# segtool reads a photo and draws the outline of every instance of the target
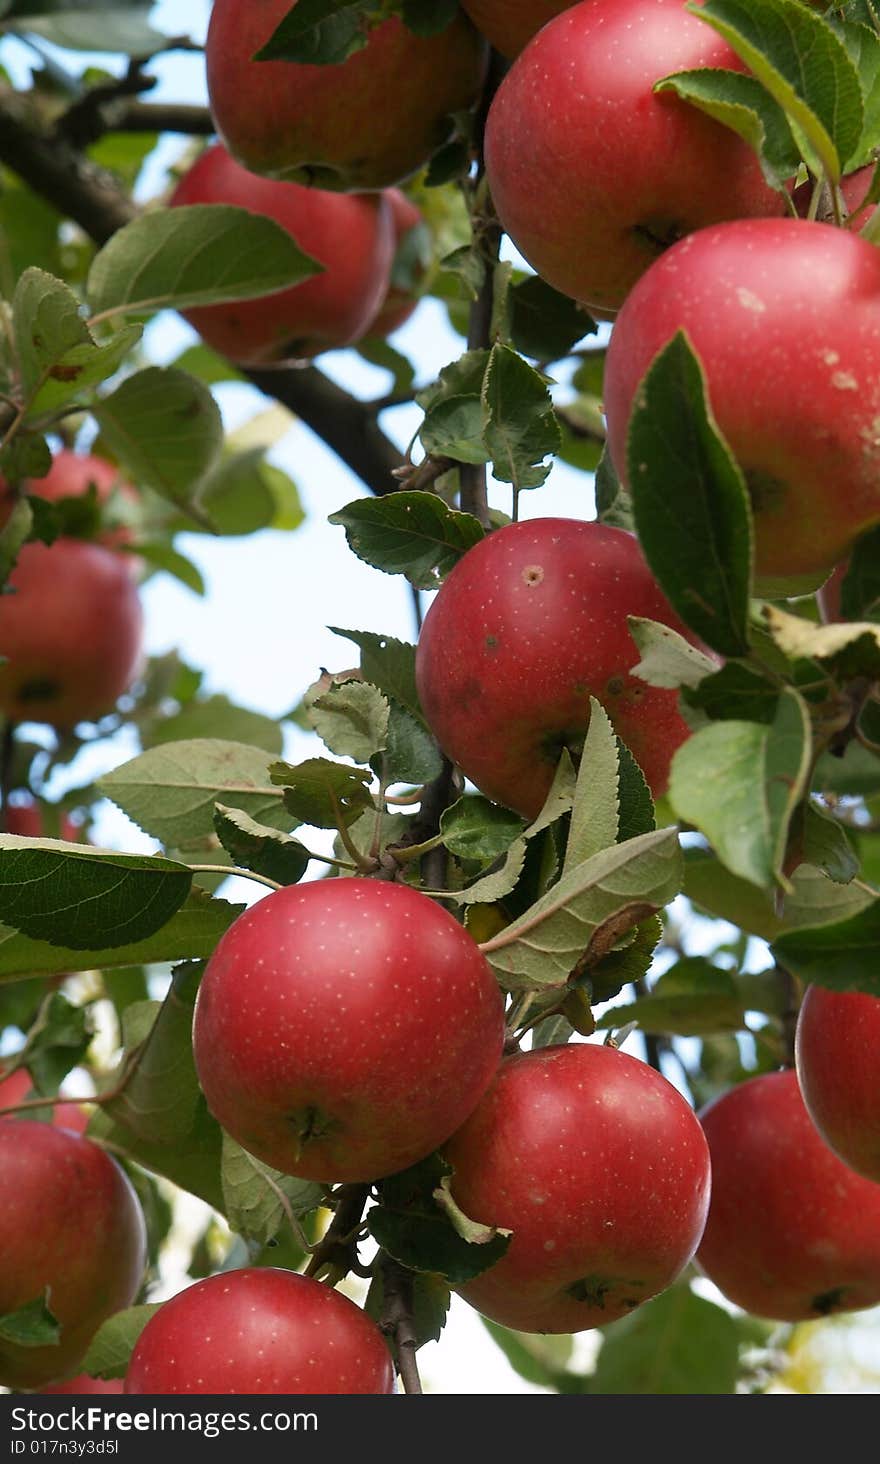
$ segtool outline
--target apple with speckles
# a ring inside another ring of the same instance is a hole
[[[219,942],[202,979],[195,1011],[193,1041],[197,1072],[211,1112],[244,1148],[283,1173],[328,1182],[373,1180],[407,1167],[428,1155],[462,1123],[485,1091],[500,1061],[503,1039],[503,1001],[493,974],[471,935],[434,901],[406,885],[361,878],[339,878],[285,888],[265,897],[238,918]]]
[[[655,358],[678,332],[684,332],[701,362],[713,416],[744,472],[754,514],[756,588],[760,594],[793,594],[814,591],[865,530],[880,521],[880,251],[863,238],[824,224],[800,220],[751,219],[717,225],[684,239],[659,259],[633,290],[614,327],[606,364],[604,394],[610,449],[617,472],[625,482],[633,470],[627,459],[627,431],[641,382]]]
[[[767,185],[753,150],[736,134],[670,91],[654,93],[654,84],[670,73],[697,68],[745,69],[730,45],[678,0],[582,0],[545,25],[513,63],[491,104],[485,134],[486,174],[502,226],[525,258],[552,286],[606,316],[613,316],[638,278],[670,243],[722,219],[783,214],[783,197]]]
[[[124,1385],[125,1394],[390,1394],[395,1390],[391,1354],[378,1327],[355,1303],[328,1286],[296,1273],[276,1268],[246,1268],[208,1277],[172,1297],[150,1318],[133,1350]]]
[[[794,1322],[880,1304],[880,1186],[853,1172],[824,1142],[806,1110],[794,1069],[749,1078],[705,1107],[700,1116],[711,1154],[712,1192],[708,1218],[696,1260],[701,1270],[732,1302],[759,1316]]]
[[[393,16],[369,32],[365,46],[340,64],[320,65],[253,59],[294,6],[296,0],[214,0],[206,44],[206,63],[209,100],[217,131],[232,154],[248,168],[267,175],[333,190],[377,189],[397,183],[422,167],[454,134],[454,114],[468,111],[477,99],[485,71],[488,48],[465,16],[458,14],[440,33],[419,37]]]
[[[672,755],[690,734],[672,691],[651,687],[630,673],[641,658],[627,626],[628,615],[654,619],[695,640],[658,589],[633,534],[594,522],[546,518],[522,521],[493,532],[468,551],[445,580],[425,618],[417,647],[416,678],[425,718],[446,753],[486,796],[531,818],[538,813],[550,788],[563,747],[578,755],[588,723],[590,695],[601,701],[614,727],[640,765],[655,795],[665,792]]]
[[[490,1089],[465,1124],[442,1149],[454,1170],[450,1187],[457,1204],[471,1219],[514,1232],[506,1254],[485,1272],[459,1288],[459,1294],[487,1318],[525,1332],[575,1332],[614,1321],[670,1285],[690,1260],[701,1237],[709,1196],[709,1159],[705,1139],[692,1109],[667,1079],[643,1062],[606,1045],[583,1043],[537,1049],[505,1059]]]
[[[207,148],[181,178],[170,199],[170,205],[229,204],[269,218],[283,228],[322,269],[289,288],[264,297],[191,308],[182,313],[212,349],[240,364],[261,365],[310,358],[327,350],[341,348],[365,333],[387,294],[394,248],[392,209],[384,193],[341,194],[261,177],[240,166],[220,144]]]
[[[140,1206],[127,1177],[106,1152],[87,1139],[46,1123],[11,1119],[0,1124],[0,1316],[6,1316],[48,1294],[48,1307],[62,1328],[58,1344],[27,1346],[0,1335],[0,1383],[10,1387],[39,1387],[76,1371],[95,1331],[108,1316],[133,1304],[146,1264],[145,1224]]]
[[[815,984],[808,986],[799,1013],[796,1031],[796,1068],[801,1091],[808,1112],[823,1139],[846,1164],[862,1176],[880,1184],[880,999],[864,992],[834,991]]]

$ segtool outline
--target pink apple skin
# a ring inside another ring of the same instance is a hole
[[[176,1294],[150,1318],[134,1349],[124,1384],[125,1394],[390,1394],[395,1390],[391,1354],[378,1327],[356,1304],[328,1286],[296,1273],[276,1268],[247,1268],[209,1277]]]
[[[415,311],[418,300],[411,287],[395,282],[395,262],[401,250],[408,251],[413,231],[427,229],[421,211],[399,188],[387,189],[385,195],[392,214],[394,237],[395,260],[392,264],[391,279],[387,293],[378,313],[370,323],[366,333],[367,337],[385,338],[405,323]],[[406,273],[413,281],[424,274],[422,259],[416,261],[415,268],[407,261]]]
[[[237,164],[219,144],[206,150],[178,184],[170,200],[171,206],[216,203],[231,204],[270,218],[283,227],[307,254],[323,265],[325,270],[288,289],[264,297],[182,311],[185,317],[213,349],[239,363],[256,365],[312,356],[345,345],[363,334],[387,292],[394,246],[391,212],[383,195],[345,195],[259,177]]]
[[[0,713],[16,721],[42,722],[62,729],[106,714],[133,681],[141,662],[142,609],[127,557],[102,546],[69,538],[59,538],[50,546],[35,542],[23,545],[7,585],[13,591],[0,598],[0,655],[8,659],[0,667]]]
[[[755,516],[756,577],[759,593],[795,593],[816,588],[862,532],[880,520],[880,251],[861,238],[820,223],[790,220],[738,220],[689,236],[660,258],[633,291],[613,330],[604,383],[609,446],[618,473],[627,478],[626,443],[631,410],[640,382],[658,353],[682,329],[702,362],[713,416],[745,473]]]
[[[493,47],[510,59],[518,55],[542,26],[566,9],[571,8],[570,0],[462,0],[462,6],[476,27],[488,40]]]
[[[654,582],[634,535],[593,522],[549,518],[524,521],[493,532],[462,557],[442,586],[426,616],[417,646],[416,678],[424,715],[442,747],[485,795],[531,818],[541,810],[563,747],[580,743],[588,725],[590,694],[602,702],[616,730],[633,753],[655,795],[665,792],[672,755],[690,733],[677,708],[677,693],[650,687],[629,673],[641,658],[627,627],[628,614],[660,621],[694,641]]]
[[[194,1024],[194,1055],[199,1078],[212,1113],[242,1146],[282,1172],[329,1182],[372,1180],[400,1170],[428,1155],[462,1123],[486,1089],[500,1061],[503,1038],[503,1000],[489,966],[469,934],[437,903],[408,886],[357,878],[342,878],[290,887],[269,895],[239,917],[217,946],[200,985]]]
[[[311,65],[278,61],[258,62],[251,60],[292,7],[291,0],[215,0],[206,45],[207,82],[211,109],[221,140],[243,165],[261,174],[335,190],[377,189],[396,184],[419,169],[452,136],[452,114],[470,109],[479,95],[487,59],[485,43],[463,15],[435,37],[418,38],[393,17],[371,32],[366,47],[339,65]]]
[[[757,1315],[791,1322],[872,1306],[880,1302],[880,1186],[860,1177],[834,1154],[818,1133],[805,1108],[795,1072],[790,1070],[748,1079],[706,1107],[700,1116],[709,1146],[712,1165],[712,1193],[707,1223],[696,1259],[701,1270],[732,1302]]]
[[[654,95],[653,84],[671,72],[698,67],[744,68],[726,42],[676,0],[584,0],[549,22],[516,60],[498,90],[489,112],[485,142],[486,169],[493,199],[505,231],[535,270],[560,291],[613,317],[632,287],[665,247],[689,232],[725,219],[783,213],[783,198],[766,185],[753,151],[733,133],[670,92]]]
[[[85,1374],[81,1374],[64,1382],[55,1383],[38,1390],[40,1394],[65,1394],[74,1395],[111,1394],[121,1394],[123,1390],[123,1381],[119,1379],[106,1379],[95,1378]]]
[[[674,1087],[648,1065],[610,1047],[577,1043],[532,1051],[506,1059],[487,1095],[442,1151],[455,1170],[450,1187],[459,1207],[472,1219],[514,1231],[510,1246],[500,1261],[458,1291],[479,1312],[506,1326],[529,1332],[574,1332],[611,1322],[669,1286],[692,1257],[701,1236],[708,1203],[709,1153],[695,1114]]]
[[[0,1316],[15,1311],[49,1289],[49,1307],[63,1328],[59,1346],[25,1347],[0,1339],[0,1383],[10,1387],[39,1387],[75,1372],[95,1331],[106,1317],[133,1304],[147,1260],[143,1214],[129,1181],[113,1160],[93,1142],[46,1123],[11,1119],[0,1124]]]
[[[796,1067],[801,1091],[807,1110],[822,1138],[845,1164],[862,1176],[880,1185],[880,999],[860,992],[836,992],[817,985],[808,986],[799,1015],[796,1033]]]

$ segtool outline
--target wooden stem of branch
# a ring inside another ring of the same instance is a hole
[[[423,1391],[416,1361],[417,1340],[413,1316],[413,1274],[382,1251],[380,1261],[383,1289],[382,1331],[394,1341],[398,1370],[406,1395],[420,1395]]]

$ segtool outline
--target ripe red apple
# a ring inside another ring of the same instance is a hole
[[[382,194],[345,195],[259,177],[237,164],[219,144],[207,149],[179,182],[170,199],[171,206],[226,203],[272,218],[325,270],[290,288],[265,297],[197,308],[181,312],[212,348],[237,362],[255,365],[311,356],[342,346],[363,335],[387,292],[393,252],[393,229],[390,207]]]
[[[10,1119],[0,1125],[0,1316],[12,1313],[49,1291],[48,1306],[62,1327],[59,1345],[28,1347],[0,1338],[0,1383],[10,1387],[38,1387],[74,1372],[102,1320],[134,1302],[146,1260],[144,1219],[131,1185],[115,1162],[93,1142],[48,1124]]]
[[[384,192],[392,214],[395,251],[387,293],[378,313],[370,323],[365,333],[367,337],[385,338],[405,323],[415,311],[419,298],[415,288],[424,276],[430,260],[430,240],[426,224],[420,208],[400,190],[395,188]]]
[[[455,1168],[450,1187],[457,1204],[473,1220],[513,1230],[510,1246],[500,1261],[458,1290],[465,1300],[494,1321],[526,1332],[573,1332],[611,1322],[669,1286],[692,1257],[701,1236],[708,1203],[709,1163],[706,1143],[694,1113],[675,1088],[647,1064],[608,1046],[577,1043],[543,1048],[506,1059],[490,1089],[465,1124],[444,1147],[444,1156]]]
[[[109,711],[135,678],[141,659],[142,610],[127,558],[100,545],[61,537],[50,546],[35,542],[24,544],[7,585],[11,592],[0,598],[0,656],[7,658],[0,668],[0,713],[16,721],[43,722],[61,729],[92,720]]]
[[[82,837],[82,829],[65,813],[61,813],[57,833],[50,832],[44,817],[43,807],[31,795],[13,794],[14,801],[7,802],[2,813],[3,832],[19,836],[33,838],[56,837],[69,842],[79,842]]]
[[[693,640],[653,580],[634,535],[598,523],[548,518],[518,522],[492,533],[467,552],[444,582],[425,618],[417,647],[416,678],[425,717],[444,750],[485,795],[531,818],[538,813],[551,786],[556,765],[564,746],[579,752],[588,723],[590,694],[603,704],[617,732],[631,750],[656,796],[665,791],[672,755],[690,733],[678,711],[676,692],[652,688],[629,673],[641,658],[627,627],[628,614],[660,621]]]
[[[880,518],[880,251],[859,236],[812,221],[755,219],[723,224],[688,237],[660,258],[634,289],[614,328],[606,365],[604,388],[610,450],[620,476],[628,476],[626,445],[629,420],[639,385],[654,358],[678,331],[684,331],[703,365],[713,415],[745,474],[755,516],[756,571],[759,593],[795,593],[815,588],[863,532]]]
[[[66,448],[58,451],[53,458],[49,473],[43,478],[25,480],[21,487],[24,493],[51,501],[85,494],[91,486],[95,487],[99,504],[104,505],[116,493],[133,505],[138,497],[136,489],[121,478],[119,469],[106,460],[94,455],[79,453]],[[100,534],[100,543],[111,547],[131,540],[131,530],[123,525],[111,527]],[[0,518],[5,521],[12,499],[12,493],[5,481],[0,478]]]
[[[880,1184],[880,1000],[866,993],[833,991],[817,985],[809,985],[801,1007],[796,1030],[796,1068],[801,1091],[808,1112],[822,1138],[849,1167],[868,1179]]]
[[[711,1153],[712,1189],[708,1220],[696,1259],[700,1268],[731,1301],[755,1314],[785,1321],[798,1321],[880,1303],[880,1186],[860,1177],[830,1150],[807,1114],[793,1069],[751,1078],[712,1102],[700,1115]]]
[[[376,189],[397,183],[420,168],[453,134],[453,114],[469,110],[480,91],[486,64],[486,45],[463,15],[434,37],[417,37],[394,17],[370,32],[366,47],[338,66],[252,60],[293,6],[290,0],[215,0],[206,45],[207,80],[211,109],[219,135],[235,158],[256,172],[331,189]]]
[[[654,94],[651,88],[665,75],[683,69],[714,67],[743,70],[742,64],[725,41],[684,7],[683,0],[583,0],[549,22],[516,60],[498,90],[489,112],[485,141],[486,168],[492,196],[503,227],[522,254],[553,287],[611,316],[644,271],[676,239],[720,220],[783,213],[783,198],[766,185],[755,154],[737,135],[670,92]]]
[[[248,1268],[208,1277],[171,1298],[150,1318],[134,1349],[124,1384],[125,1394],[390,1394],[395,1390],[391,1354],[378,1327],[355,1303],[326,1285],[296,1273],[276,1268]]]
[[[39,1390],[40,1394],[61,1394],[80,1395],[103,1394],[121,1394],[123,1390],[123,1381],[119,1379],[105,1379],[95,1378],[85,1374],[81,1374],[66,1381],[49,1385]]]
[[[515,57],[543,25],[571,5],[571,0],[462,0],[462,7],[480,32],[487,38],[492,46],[508,58]]]
[[[194,1055],[199,1078],[212,1113],[242,1146],[280,1171],[322,1181],[370,1180],[398,1171],[425,1157],[463,1122],[489,1084],[500,1059],[503,1039],[503,1002],[491,970],[470,935],[437,903],[408,886],[357,878],[343,878],[288,887],[266,897],[241,915],[217,945],[201,982],[194,1020]]]

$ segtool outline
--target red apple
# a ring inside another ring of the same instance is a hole
[[[607,315],[615,313],[638,278],[666,247],[682,236],[720,220],[783,213],[784,201],[765,182],[755,154],[736,134],[670,92],[652,93],[656,81],[677,70],[705,67],[744,68],[728,44],[678,0],[582,0],[546,25],[517,59],[498,90],[489,113],[485,141],[486,168],[492,196],[503,227],[522,254],[551,285]]]
[[[470,109],[479,94],[486,65],[486,45],[463,15],[434,37],[417,37],[394,17],[372,31],[365,47],[340,65],[314,65],[252,60],[293,6],[290,0],[215,0],[206,45],[207,80],[211,108],[219,135],[235,158],[256,172],[331,189],[376,189],[397,183],[420,168],[453,134],[453,115]]]
[[[377,1325],[354,1303],[328,1286],[294,1272],[270,1268],[248,1268],[208,1277],[174,1296],[150,1318],[134,1349],[124,1384],[125,1394],[390,1394],[395,1390],[391,1354]]]
[[[382,194],[344,195],[260,177],[237,164],[222,147],[216,144],[205,151],[179,182],[170,200],[170,205],[231,204],[272,219],[291,235],[302,249],[324,267],[323,272],[271,296],[183,311],[185,317],[213,349],[239,363],[257,365],[308,357],[342,346],[363,335],[387,292],[393,251],[393,229],[389,205]]]
[[[880,1302],[880,1186],[863,1179],[842,1163],[822,1139],[807,1113],[793,1069],[748,1079],[710,1104],[700,1115],[712,1158],[712,1191],[708,1220],[696,1259],[700,1268],[731,1301],[755,1314],[790,1322],[872,1306]]]
[[[202,979],[195,1014],[193,1056],[210,1111],[243,1147],[284,1173],[330,1182],[376,1179],[424,1159],[464,1121],[488,1085],[500,1060],[503,1037],[503,1002],[491,970],[470,935],[437,903],[408,886],[355,877],[291,886],[269,895],[241,915],[219,942]]]
[[[26,1100],[30,1101],[39,1096],[34,1090],[30,1075],[25,1068],[18,1068],[0,1083],[0,1118],[31,1119],[35,1117],[51,1122],[54,1126],[80,1135],[84,1134],[89,1121],[89,1114],[85,1107],[78,1103],[63,1103],[56,1106],[47,1100],[45,1106],[35,1110],[25,1110],[18,1114],[4,1114],[1,1110],[15,1107]]]
[[[421,211],[413,201],[399,189],[387,189],[385,195],[391,210],[395,247],[389,286],[383,303],[366,331],[367,337],[385,338],[405,323],[415,311],[419,298],[416,292],[420,280],[424,277],[430,261],[430,237]]]
[[[115,1162],[97,1144],[48,1124],[10,1119],[0,1124],[0,1317],[12,1313],[48,1292],[48,1306],[62,1328],[59,1345],[28,1347],[0,1338],[0,1383],[10,1387],[38,1387],[73,1373],[103,1319],[131,1304],[137,1294],[145,1264],[145,1228],[141,1210],[131,1185]]]
[[[21,486],[24,493],[51,501],[78,496],[85,493],[94,485],[99,504],[103,506],[116,493],[131,504],[137,503],[138,495],[133,486],[122,479],[118,468],[100,457],[79,453],[69,449],[63,449],[55,454],[50,471],[45,477],[25,480]],[[100,543],[111,547],[131,540],[131,529],[119,524],[100,533]],[[4,521],[12,501],[12,494],[7,484],[0,478],[0,516]],[[133,557],[128,563],[134,564]]]
[[[808,1112],[823,1139],[849,1167],[868,1179],[880,1184],[880,999],[864,993],[834,991],[812,984],[807,989],[798,1018],[796,1033],[796,1067],[802,1095]]]
[[[471,1219],[514,1231],[503,1259],[458,1290],[482,1314],[508,1327],[529,1332],[573,1332],[612,1322],[670,1285],[692,1257],[702,1233],[708,1202],[709,1164],[707,1147],[694,1113],[673,1085],[646,1064],[609,1046],[579,1043],[542,1048],[506,1059],[490,1089],[466,1123],[444,1147],[444,1156],[455,1168],[450,1187],[457,1204]]]
[[[549,518],[523,521],[495,531],[467,552],[444,582],[426,616],[417,647],[416,678],[425,717],[442,747],[484,794],[530,818],[539,813],[564,746],[579,752],[588,723],[590,694],[602,702],[616,730],[637,759],[655,795],[665,792],[672,755],[690,733],[678,711],[676,692],[652,688],[629,673],[641,658],[628,630],[627,615],[657,619],[693,640],[653,580],[634,535],[598,523]]]
[[[40,1394],[61,1394],[80,1395],[103,1394],[121,1394],[123,1390],[123,1383],[121,1379],[110,1379],[106,1380],[89,1376],[85,1374],[81,1374],[66,1381],[49,1385],[39,1390]]]
[[[44,815],[44,806],[39,803],[30,795],[14,794],[13,799],[4,806],[2,817],[3,831],[10,834],[34,839],[53,837],[70,842],[79,842],[82,837],[82,829],[65,813],[60,813],[57,832],[52,832]]]
[[[880,251],[858,236],[813,221],[763,219],[722,224],[686,238],[660,258],[633,291],[614,328],[606,365],[604,388],[610,450],[619,474],[628,476],[626,441],[633,400],[653,359],[678,331],[684,331],[703,365],[713,416],[746,475],[755,519],[755,556],[759,593],[795,593],[815,589],[863,531],[880,520]]]
[[[142,609],[126,557],[99,545],[61,537],[49,547],[37,542],[24,544],[6,587],[12,591],[0,598],[0,655],[8,659],[0,667],[0,714],[17,721],[43,722],[58,728],[68,728],[81,721],[91,721],[110,710],[134,679],[141,661]]]
[[[539,29],[551,19],[570,7],[572,0],[462,0],[462,7],[480,32],[487,38],[492,46],[509,59],[517,56]]]

